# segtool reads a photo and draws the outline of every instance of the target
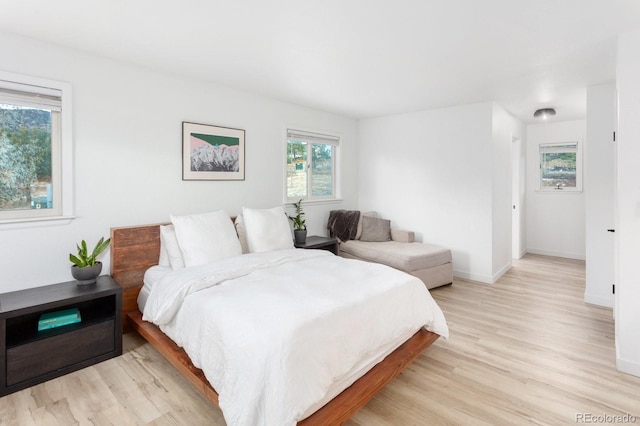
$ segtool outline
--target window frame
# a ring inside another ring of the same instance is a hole
[[[30,209],[0,212],[0,227],[4,228],[31,224],[36,225],[54,222],[68,222],[73,219],[74,194],[73,189],[73,150],[72,127],[72,92],[70,83],[0,71],[0,88],[35,94],[56,92],[60,94],[60,114],[52,114],[52,177],[54,205],[53,209]],[[57,126],[60,135],[55,142],[53,132]]]
[[[339,190],[339,170],[340,142],[341,136],[335,132],[331,132],[311,130],[303,130],[298,127],[288,127],[285,132],[284,155],[284,197],[285,204],[290,204],[302,200],[308,202],[312,202],[335,201],[340,199]],[[297,196],[289,197],[288,175],[287,171],[288,163],[288,149],[290,141],[294,136],[297,141],[307,143],[307,166],[306,170],[307,178],[307,195],[303,197]],[[332,164],[332,194],[327,196],[312,196],[312,181],[310,172],[313,167],[312,144],[330,145],[333,147]]]
[[[538,144],[538,159],[539,163],[538,176],[538,186],[537,191],[551,193],[580,193],[583,189],[582,174],[583,176],[582,155],[582,144],[578,141],[568,141],[566,142],[560,142],[542,143]],[[575,152],[576,156],[576,187],[543,187],[543,155],[550,152],[562,153],[565,152]],[[575,144],[575,148],[562,149],[562,148],[571,146]]]

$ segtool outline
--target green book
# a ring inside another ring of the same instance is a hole
[[[66,325],[80,322],[81,318],[79,310],[75,308],[65,310],[45,313],[40,316],[38,323],[38,331],[40,331]]]

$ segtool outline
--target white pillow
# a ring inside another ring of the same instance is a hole
[[[165,226],[160,226],[161,257],[162,259],[162,252],[165,251],[169,264],[173,270],[184,268],[185,264],[183,258],[176,236],[174,225],[167,225]]]
[[[235,226],[237,235],[241,245],[243,254],[249,253],[247,238],[246,229],[244,224],[242,215],[238,215],[235,220]]]
[[[253,209],[243,207],[243,220],[246,231],[248,247],[251,253],[293,248],[293,240],[289,221],[282,206],[269,209]]]
[[[178,243],[184,259],[185,266],[195,266],[242,254],[242,250],[232,222],[228,214],[222,210],[214,212],[184,216],[171,216],[171,220],[174,226]]]
[[[159,255],[158,266],[170,266],[170,262],[168,253],[166,248],[162,243],[162,239],[161,234],[160,237],[160,251]],[[162,232],[160,229],[160,235]]]

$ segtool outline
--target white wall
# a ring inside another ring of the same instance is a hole
[[[587,87],[587,141],[585,153],[585,169],[589,171],[584,176],[585,210],[585,238],[586,260],[585,302],[613,308],[614,296],[612,290],[614,279],[614,250],[615,234],[606,230],[615,228],[614,206],[615,202],[615,173],[614,166],[615,144],[613,140],[613,133],[616,128],[615,106],[616,102],[615,83]]]
[[[538,144],[543,143],[577,141],[581,144],[585,144],[586,120],[560,122],[531,125],[527,126],[527,186],[526,199],[527,221],[527,252],[560,257],[579,259],[585,259],[585,205],[583,192],[546,192],[538,191],[539,185],[539,157]]]
[[[392,225],[416,231],[418,240],[446,246],[452,250],[455,276],[491,283],[510,265],[511,253],[510,229],[511,225],[510,146],[513,120],[499,107],[491,103],[474,104],[371,119],[361,120],[359,128],[359,207],[363,210],[377,210],[384,217],[392,220]]]
[[[640,30],[619,36],[617,59],[618,121],[617,189],[616,230],[617,257],[616,290],[615,298],[617,366],[622,371],[640,376],[640,275],[638,268],[640,257],[640,122],[640,58]]]
[[[511,267],[512,253],[512,203],[513,199],[512,188],[513,181],[512,176],[512,162],[513,138],[523,139],[525,132],[525,128],[523,123],[513,117],[498,105],[494,103],[492,126],[493,130],[492,143],[493,148],[492,169],[493,188],[492,193],[492,275],[493,283]]]
[[[341,134],[341,170],[343,202],[306,206],[310,234],[325,234],[328,211],[335,208],[355,208],[357,201],[357,124],[355,120],[254,95],[205,82],[171,76],[0,32],[0,50],[3,54],[1,70],[69,82],[73,88],[73,115],[75,170],[75,220],[69,225],[0,230],[0,292],[71,280],[68,253],[75,250],[75,242],[86,238],[91,245],[101,236],[108,236],[110,227],[168,221],[170,214],[183,214],[224,209],[230,214],[238,214],[242,206],[267,207],[282,205],[284,197],[284,136],[287,125]],[[181,121],[188,121],[246,129],[246,181],[211,182],[181,181]],[[104,273],[109,271],[108,252],[102,259],[105,263]]]
[[[522,136],[513,135],[512,144],[512,249],[512,259],[519,259],[526,254],[527,243],[526,234],[526,148],[526,126],[521,122],[519,122],[520,133]]]

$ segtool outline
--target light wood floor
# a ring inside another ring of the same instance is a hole
[[[597,416],[633,415],[640,424],[640,378],[620,373],[615,370],[614,329],[611,310],[583,303],[584,281],[584,261],[526,255],[496,284],[489,285],[457,280],[451,286],[433,290],[432,294],[444,311],[450,327],[450,341],[440,339],[364,408],[351,419],[348,426],[403,425],[425,425],[576,424],[576,415],[582,413]],[[11,425],[224,425],[220,411],[209,403],[152,348],[136,335],[127,335],[124,340],[125,354],[120,357],[0,399],[0,424]]]

